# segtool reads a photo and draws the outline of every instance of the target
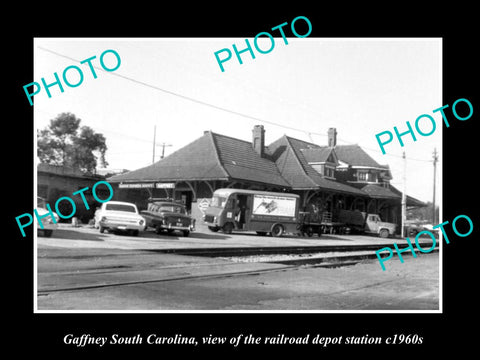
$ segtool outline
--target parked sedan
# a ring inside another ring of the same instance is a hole
[[[141,212],[141,214],[145,217],[147,226],[155,229],[157,234],[164,232],[170,234],[176,231],[182,232],[185,237],[189,236],[190,232],[195,230],[195,219],[188,215],[186,208],[183,204],[176,202],[171,199],[158,199],[154,198],[149,200],[148,209]]]
[[[103,203],[101,207],[96,210],[94,218],[94,226],[99,229],[100,233],[102,233],[106,230],[113,231],[126,231],[133,235],[138,235],[139,231],[145,229],[145,220],[139,213],[136,205],[132,203],[116,201],[108,201],[110,202]]]

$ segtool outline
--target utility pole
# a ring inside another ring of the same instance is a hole
[[[154,125],[154,129],[153,142],[153,149],[152,164],[155,162],[155,156],[156,140],[156,125]]]
[[[401,237],[404,238],[405,236],[405,232],[406,212],[406,168],[407,168],[406,164],[406,160],[405,151],[404,151],[402,156],[404,161],[403,182],[402,202],[401,204],[402,208],[402,212]]]
[[[434,148],[433,157],[433,200],[432,219],[432,224],[436,224],[436,199],[436,164],[438,160],[438,157],[436,148]]]

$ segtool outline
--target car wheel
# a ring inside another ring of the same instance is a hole
[[[183,236],[186,237],[188,237],[190,233],[190,231],[186,230],[183,231]]]
[[[47,237],[51,236],[51,234],[52,230],[48,230],[38,229],[37,232],[37,236],[42,237]],[[50,233],[47,232],[51,231],[50,232]]]
[[[273,226],[271,233],[273,237],[278,237],[282,236],[282,235],[284,231],[284,227],[281,224],[277,224]]]
[[[100,233],[104,233],[105,229],[106,228],[100,225],[99,226],[99,231]]]
[[[312,227],[310,226],[309,227],[308,226],[306,230],[306,234],[308,237],[312,237],[314,232]]]
[[[380,230],[379,236],[382,238],[388,238],[389,236],[389,231],[387,229],[384,229]]]
[[[132,236],[138,236],[139,232],[139,230],[132,230],[131,233]]]
[[[231,234],[233,230],[233,224],[230,222],[226,223],[223,227],[223,232],[227,234]]]

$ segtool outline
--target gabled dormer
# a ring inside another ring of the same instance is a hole
[[[335,180],[335,172],[336,168],[339,164],[337,156],[333,147],[316,147],[314,148],[301,149],[302,152],[305,159],[310,166],[321,175],[329,179]]]
[[[380,165],[372,158],[358,145],[342,145],[335,148],[339,161],[339,165],[337,168],[337,173],[343,173],[339,178],[343,181],[354,184],[377,184],[388,187],[392,176],[390,169],[388,165]]]

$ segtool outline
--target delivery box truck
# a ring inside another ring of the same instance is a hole
[[[222,229],[225,233],[232,233],[232,231],[255,231],[260,235],[270,234],[276,237],[280,236],[285,233],[294,233],[298,231],[299,200],[299,196],[294,194],[250,190],[234,189],[219,189],[214,192],[212,200],[209,206],[205,211],[204,220],[210,230],[215,232]]]

